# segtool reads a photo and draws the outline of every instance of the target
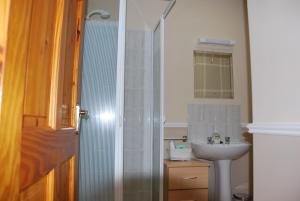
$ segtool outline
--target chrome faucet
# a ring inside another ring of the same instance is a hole
[[[230,144],[230,137],[226,136],[225,139],[225,144]]]
[[[207,137],[207,144],[213,144],[213,141],[211,136]]]
[[[230,144],[230,137],[227,136],[223,137],[221,136],[216,127],[216,118],[215,116],[215,121],[213,127],[213,131],[212,135],[207,137],[207,144]]]

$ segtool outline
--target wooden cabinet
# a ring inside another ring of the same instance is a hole
[[[192,190],[181,190],[169,191],[168,194],[168,201],[207,201],[208,199],[208,190],[206,189],[194,189]]]
[[[208,168],[209,168],[208,164],[197,161],[165,161],[164,186],[164,201],[208,201]]]

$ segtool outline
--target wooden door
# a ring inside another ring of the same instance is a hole
[[[0,7],[0,201],[71,201],[76,200],[77,185],[77,170],[78,136],[75,130],[75,107],[78,101],[80,88],[78,78],[79,73],[81,34],[85,4],[84,0],[0,0]]]

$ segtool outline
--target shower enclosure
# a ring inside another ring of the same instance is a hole
[[[89,111],[88,118],[82,120],[80,136],[80,154],[79,196],[79,201],[113,200],[114,196],[114,166],[115,134],[116,94],[117,54],[118,30],[117,23],[113,22],[101,22],[94,20],[87,20],[85,26],[85,34],[83,56],[82,86],[81,101],[81,107]]]
[[[85,25],[83,56],[81,107],[88,111],[88,115],[82,121],[80,135],[79,168],[79,201],[162,201],[163,152],[162,148],[163,122],[163,93],[162,89],[163,79],[163,17],[154,30],[147,28],[139,11],[133,1],[117,0],[113,1],[107,0],[107,3],[92,1],[88,2],[88,13]],[[105,6],[111,10],[105,10]]]

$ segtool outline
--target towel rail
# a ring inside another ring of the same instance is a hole
[[[183,136],[182,138],[164,138],[164,140],[182,140],[184,142],[188,141],[187,140],[187,136]]]

